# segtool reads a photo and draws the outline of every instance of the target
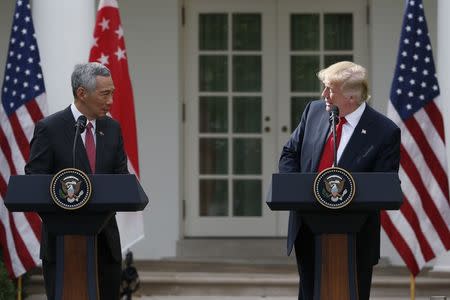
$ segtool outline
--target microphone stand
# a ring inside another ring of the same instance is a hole
[[[77,121],[75,125],[76,130],[73,143],[72,156],[72,164],[75,169],[76,167],[76,145],[78,137],[84,130],[86,125],[87,120],[86,117],[82,116],[80,116]]]
[[[336,119],[333,115],[332,120],[332,126],[333,144],[333,155],[334,153],[333,160],[333,166],[334,168],[337,164],[337,153],[336,136]]]
[[[339,118],[339,111],[338,107],[334,106],[330,112],[330,119],[332,128],[333,144],[333,155],[334,153],[333,160],[333,166],[334,168],[337,164],[337,152],[336,133],[336,128]]]

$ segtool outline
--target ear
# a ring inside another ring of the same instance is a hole
[[[358,103],[358,99],[354,96],[356,95],[352,95],[348,96],[349,101],[352,103]]]
[[[86,98],[87,94],[87,90],[83,87],[78,87],[76,91],[76,94],[78,99],[83,100]]]

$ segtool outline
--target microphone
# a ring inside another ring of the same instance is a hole
[[[79,135],[84,132],[86,126],[87,120],[88,119],[84,116],[82,115],[80,116],[79,116],[76,122],[74,128],[75,126],[76,130],[73,143],[72,160],[72,164],[75,169],[76,167],[76,146],[77,140]]]
[[[75,128],[77,129],[79,134],[83,133],[85,129],[87,122],[87,118],[85,116],[81,115],[82,116],[79,116],[75,124]]]
[[[333,121],[337,124],[338,123],[339,115],[339,108],[336,106],[332,105],[329,112],[330,114],[330,122],[334,122]]]
[[[333,166],[334,168],[337,164],[337,153],[336,134],[336,126],[339,121],[339,107],[332,105],[330,111],[329,110],[330,115],[329,119],[331,123],[333,139],[333,149],[334,157],[333,162],[334,160]]]

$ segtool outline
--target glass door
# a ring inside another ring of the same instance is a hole
[[[274,236],[277,230],[276,214],[270,211],[265,204],[265,196],[273,168],[275,155],[275,138],[273,130],[275,84],[274,65],[274,1],[211,1],[195,0],[186,2],[185,63],[186,68],[185,91],[186,118],[185,123],[185,188],[186,194],[185,209],[186,213],[185,236]]]
[[[368,27],[366,17],[367,1],[359,0],[232,0],[228,1],[212,0],[185,0],[184,50],[183,63],[185,105],[184,140],[185,236],[286,236],[288,213],[271,212],[264,203],[272,172],[277,172],[277,164],[281,149],[292,131],[296,127],[304,108],[309,101],[320,98],[321,88],[315,74],[325,66],[341,60],[351,60],[368,67]]]

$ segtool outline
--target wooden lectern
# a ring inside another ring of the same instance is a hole
[[[271,196],[266,202],[271,210],[296,210],[302,216],[302,221],[310,227],[315,236],[315,263],[314,300],[358,300],[356,269],[356,258],[355,239],[356,233],[360,231],[366,219],[367,213],[377,210],[396,210],[400,208],[403,197],[400,185],[400,181],[397,173],[352,173],[356,188],[354,198],[350,204],[340,209],[329,209],[320,204],[316,199],[313,192],[314,181],[316,177],[316,173],[285,173],[281,174],[273,174]]]
[[[55,295],[56,299],[72,300],[98,300],[98,283],[97,264],[96,236],[111,217],[118,211],[142,211],[148,203],[148,199],[135,175],[109,175],[99,174],[89,176],[92,186],[92,196],[88,203],[79,209],[71,211],[61,208],[54,203],[50,195],[50,185],[53,175],[27,175],[11,176],[5,201],[6,207],[11,211],[31,211],[39,213],[43,222],[47,225],[49,232],[57,235],[56,246],[56,274]]]

